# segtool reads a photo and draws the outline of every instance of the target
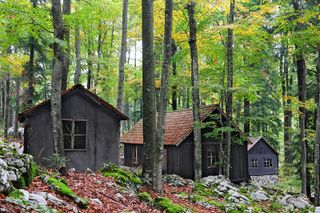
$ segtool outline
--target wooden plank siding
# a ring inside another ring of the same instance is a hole
[[[97,170],[102,167],[105,162],[112,162],[118,164],[119,154],[119,143],[120,119],[113,111],[105,107],[101,107],[101,103],[93,98],[88,96],[80,89],[75,88],[68,93],[62,96],[62,119],[80,120],[85,120],[87,125],[86,132],[86,150],[66,150],[65,154],[68,160],[67,165],[68,168],[75,168],[78,170],[84,170],[88,168],[93,170]],[[25,116],[25,118],[27,137],[25,138],[27,146],[26,151],[34,156],[35,161],[39,164],[44,166],[49,167],[50,163],[45,159],[53,154],[52,122],[50,112],[50,104],[45,104],[40,107],[36,108],[33,112]]]

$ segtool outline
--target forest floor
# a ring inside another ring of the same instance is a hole
[[[76,208],[78,212],[158,212],[162,212],[157,208],[148,204],[140,199],[136,194],[131,191],[127,191],[124,187],[119,186],[112,177],[106,177],[99,173],[89,172],[68,172],[68,176],[64,177],[68,185],[76,194],[89,200],[89,204],[87,209]],[[164,184],[165,193],[157,193],[146,187],[142,187],[137,190],[148,191],[154,197],[168,197],[175,203],[185,206],[192,212],[221,212],[220,210],[214,207],[204,207],[195,203],[194,203],[186,198],[175,196],[178,192],[192,192],[192,186],[185,186],[177,187]],[[40,177],[36,177],[30,186],[24,189],[31,193],[47,192],[68,203],[70,205],[60,205],[48,202],[48,206],[61,212],[75,212],[75,210],[69,207],[78,205],[71,199],[61,195],[44,183]],[[25,212],[23,207],[6,201],[7,196],[0,194],[0,212]],[[100,200],[97,203],[96,200]],[[31,211],[32,212],[38,212],[36,211]]]

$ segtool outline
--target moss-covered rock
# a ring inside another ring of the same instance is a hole
[[[138,193],[137,195],[141,201],[142,200],[144,202],[149,203],[147,204],[152,204],[153,202],[153,200],[151,196],[148,192],[140,192],[142,193]]]
[[[78,195],[67,185],[65,180],[64,179],[51,177],[47,175],[42,175],[41,177],[44,182],[48,184],[51,188],[55,190],[63,196],[69,197],[70,198],[81,208],[87,208],[88,206],[89,201],[85,198],[83,198]]]
[[[101,171],[104,176],[109,177],[113,177],[117,184],[121,185],[122,186],[129,186],[127,185],[134,186],[141,185],[142,183],[141,179],[135,174],[131,172],[119,167],[116,165],[112,163],[108,163],[110,164],[105,164],[102,170]]]
[[[158,197],[154,199],[155,204],[162,210],[164,210],[168,213],[182,213],[187,211],[187,208],[181,205],[173,203],[169,198],[162,197]]]

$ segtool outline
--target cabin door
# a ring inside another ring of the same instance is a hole
[[[202,157],[203,161],[203,176],[218,175],[219,173],[219,145],[204,145],[203,148],[203,153]]]

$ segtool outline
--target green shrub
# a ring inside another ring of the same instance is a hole
[[[157,206],[162,210],[164,211],[164,210],[168,213],[182,213],[187,211],[187,208],[182,206],[178,204],[173,203],[169,198],[161,197],[156,197],[154,201]]]

